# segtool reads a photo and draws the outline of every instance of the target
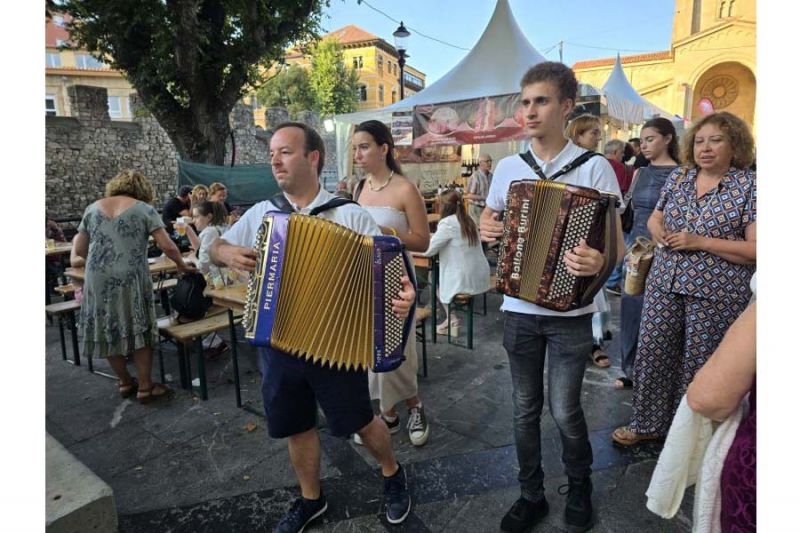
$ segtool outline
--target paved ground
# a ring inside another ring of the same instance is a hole
[[[235,407],[230,352],[207,364],[211,398],[204,403],[181,388],[174,398],[147,406],[119,398],[113,381],[61,361],[57,326],[46,326],[47,349],[46,402],[46,429],[113,488],[122,532],[201,532],[270,531],[297,493],[285,443],[267,438],[263,418]],[[420,378],[421,394],[433,429],[427,446],[414,449],[404,431],[394,436],[394,447],[400,461],[409,469],[415,507],[404,526],[390,526],[381,517],[382,489],[376,464],[360,446],[330,436],[321,418],[323,488],[330,503],[328,514],[309,531],[498,532],[500,519],[519,494],[511,417],[511,389],[507,358],[502,346],[502,314],[498,312],[500,295],[489,294],[489,315],[476,317],[474,350],[449,345],[440,336],[437,344],[428,343],[428,378]],[[616,426],[628,422],[631,392],[614,391],[612,384],[619,371],[616,341],[608,348],[615,366],[605,371],[588,364],[582,395],[594,452],[594,501],[600,518],[593,531],[614,532],[690,531],[691,527],[691,491],[675,519],[666,522],[646,510],[644,496],[660,445],[650,443],[623,450],[611,444],[610,434]],[[566,482],[560,462],[560,439],[546,406],[542,426],[546,494],[552,509],[540,531],[563,531],[564,498],[556,490]],[[240,343],[240,366],[243,378],[243,398],[256,410],[260,409],[259,375],[253,350]],[[164,345],[166,371],[177,380],[178,373],[174,348]],[[110,371],[104,361],[98,361],[95,369]],[[616,313],[620,299],[611,297]]]

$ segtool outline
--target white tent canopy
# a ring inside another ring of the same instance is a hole
[[[531,67],[546,60],[530,43],[522,32],[512,13],[507,0],[498,0],[493,14],[486,28],[477,43],[463,59],[441,78],[420,92],[384,108],[375,110],[369,110],[335,116],[335,120],[357,124],[364,120],[375,119],[389,121],[392,112],[412,110],[414,106],[422,104],[434,104],[514,93],[519,92],[519,82],[525,72]]]
[[[519,81],[529,68],[546,60],[529,42],[516,22],[507,0],[498,0],[494,12],[480,39],[463,59],[441,78],[420,92],[384,108],[357,112],[335,116],[339,175],[344,176],[346,172],[349,134],[352,125],[371,119],[380,120],[385,123],[390,123],[392,112],[411,111],[415,105],[433,104],[515,93],[519,92]]]
[[[609,116],[629,124],[641,124],[650,118],[658,115],[670,119],[674,119],[674,115],[659,108],[642,97],[631,85],[622,68],[619,53],[612,71],[603,87],[602,92],[606,99]]]

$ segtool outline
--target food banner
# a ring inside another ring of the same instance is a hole
[[[525,139],[524,117],[519,94],[511,94],[445,103],[415,106],[413,114],[413,147],[418,148],[434,146],[492,143]]]
[[[461,148],[457,146],[428,146],[417,149],[407,146],[395,146],[395,153],[396,159],[402,166],[404,175],[417,185],[421,192],[435,191],[439,187],[450,183],[460,175]]]
[[[411,146],[412,142],[413,128],[413,120],[412,111],[406,112],[396,112],[392,114],[391,131],[395,146]]]

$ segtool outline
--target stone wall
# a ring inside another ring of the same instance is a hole
[[[87,206],[104,195],[105,183],[124,168],[136,168],[152,181],[156,191],[155,205],[159,207],[176,192],[178,154],[172,142],[158,123],[139,103],[135,96],[131,97],[132,122],[110,121],[107,108],[107,93],[105,88],[75,85],[67,89],[74,117],[46,116],[45,162],[46,168],[46,207],[49,218],[67,218],[80,217]],[[269,140],[272,134],[255,125],[252,107],[238,103],[230,115],[235,141],[235,165],[269,163]],[[267,124],[273,126],[289,117],[285,109],[273,108],[266,111]],[[316,115],[306,113],[296,118],[319,128],[320,119]],[[327,149],[326,168],[336,169],[335,149]],[[227,141],[225,165],[229,165],[232,152],[231,141]],[[328,147],[336,147],[332,136],[321,131]]]

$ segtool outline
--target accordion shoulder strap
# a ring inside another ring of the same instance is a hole
[[[310,211],[309,216],[315,216],[325,211],[339,207],[348,204],[357,204],[355,201],[344,198],[336,197],[323,204],[318,206]],[[270,202],[278,208],[281,212],[290,214],[297,212],[292,205],[284,195],[283,193],[279,193],[270,198]]]
[[[270,198],[270,202],[278,208],[281,212],[290,214],[296,212],[294,208],[288,200],[283,193],[278,193]]]
[[[579,304],[579,308],[589,305],[593,300],[596,295],[602,288],[611,274],[616,265],[618,244],[617,241],[617,225],[618,217],[616,207],[617,203],[609,200],[605,220],[605,231],[604,264],[601,270],[592,282],[587,288]]]
[[[325,211],[349,204],[353,204],[358,205],[355,201],[345,198],[337,197],[330,200],[324,204],[318,206],[310,211],[310,216],[315,216]]]
[[[582,154],[566,165],[549,177],[546,176],[541,168],[536,162],[529,150],[519,154],[519,155],[534,171],[542,180],[554,180],[580,166],[593,157],[603,155],[596,152],[588,151]]]

